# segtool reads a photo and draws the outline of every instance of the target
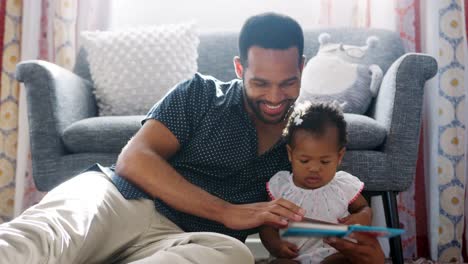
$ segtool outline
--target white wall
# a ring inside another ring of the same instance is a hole
[[[319,0],[223,0],[113,0],[112,10],[111,29],[122,28],[141,25],[155,25],[167,23],[176,23],[189,20],[196,21],[200,32],[211,31],[219,31],[224,30],[238,31],[247,17],[262,12],[273,11],[289,15],[298,21],[305,29],[317,24],[319,11],[321,11],[316,9],[319,5]]]
[[[156,25],[168,23],[177,23],[187,21],[195,21],[200,32],[215,31],[239,31],[244,21],[249,17],[255,14],[271,11],[286,14],[297,20],[305,30],[320,27],[320,9],[323,4],[322,0],[108,0],[112,3],[110,29],[115,29],[146,25]],[[352,26],[355,21],[355,7],[356,3],[365,4],[366,0],[330,0],[332,10],[328,21],[334,26]],[[379,28],[394,29],[396,20],[387,16],[389,10],[394,10],[395,6],[394,0],[377,0],[370,3],[372,27]]]

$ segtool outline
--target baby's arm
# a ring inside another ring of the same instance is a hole
[[[348,210],[350,214],[346,217],[337,220],[341,223],[349,225],[353,224],[370,225],[371,225],[372,219],[372,211],[364,197],[360,194],[358,194],[358,197],[353,202],[349,204],[348,209]]]
[[[294,258],[298,256],[298,250],[297,246],[290,242],[281,239],[279,235],[278,229],[270,226],[261,226],[259,234],[262,242],[266,249],[274,256],[278,258],[285,258],[290,259]]]

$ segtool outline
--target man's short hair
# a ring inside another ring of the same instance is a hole
[[[244,24],[239,35],[239,49],[241,64],[245,67],[247,67],[249,49],[253,46],[258,46],[267,49],[277,49],[284,50],[293,47],[297,47],[299,55],[298,62],[301,63],[302,59],[304,43],[304,38],[302,29],[298,22],[288,16],[270,12],[250,17]]]

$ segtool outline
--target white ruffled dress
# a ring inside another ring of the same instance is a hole
[[[333,179],[325,186],[315,189],[304,189],[296,186],[292,180],[293,174],[287,171],[280,171],[273,176],[267,184],[267,189],[271,199],[282,198],[286,199],[296,204],[306,210],[306,217],[312,218],[329,222],[338,223],[337,219],[349,215],[348,209],[348,205],[356,199],[363,189],[364,185],[358,178],[344,171],[338,171]],[[296,259],[302,263],[319,263],[328,256],[337,252],[334,248],[323,242],[322,238],[296,238],[290,237],[286,240],[293,242],[300,248],[299,255]]]

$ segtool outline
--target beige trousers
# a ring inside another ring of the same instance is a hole
[[[254,263],[254,259],[248,248],[241,242],[231,237],[215,233],[203,232],[186,233],[168,219],[157,212],[151,200],[125,200],[105,174],[93,171],[81,174],[60,185],[47,194],[40,203],[28,209],[21,215],[10,222],[0,225],[0,264],[37,263],[142,263],[242,263]]]

